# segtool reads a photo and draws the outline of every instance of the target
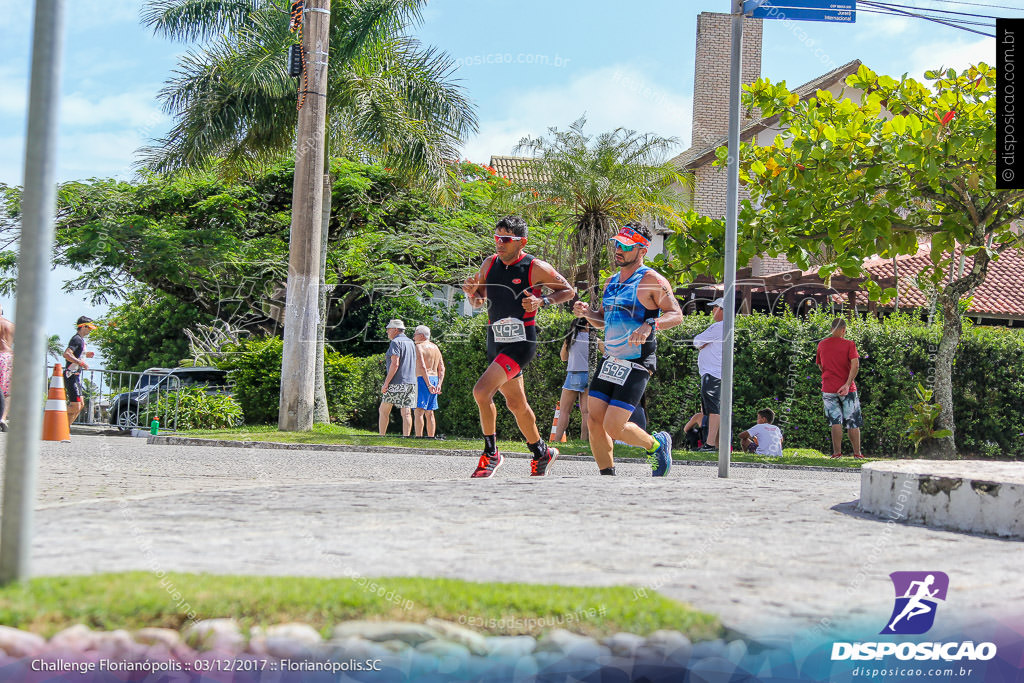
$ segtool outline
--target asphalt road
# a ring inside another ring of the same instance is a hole
[[[33,571],[50,576],[136,569],[274,575],[359,576],[437,576],[483,581],[636,586],[638,602],[651,589],[719,615],[728,626],[760,639],[815,627],[832,634],[860,620],[881,627],[892,608],[892,570],[942,570],[951,576],[945,614],[967,621],[1024,602],[1019,543],[886,522],[856,513],[860,473],[733,468],[729,479],[718,479],[716,467],[676,465],[667,479],[653,480],[644,464],[619,463],[619,477],[599,477],[593,462],[558,461],[547,479],[529,479],[526,459],[507,459],[493,480],[469,480],[476,461],[471,457],[148,445],[143,438],[75,436],[73,444],[45,444],[40,458]]]

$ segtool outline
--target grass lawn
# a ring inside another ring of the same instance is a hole
[[[311,432],[282,432],[269,424],[225,430],[195,430],[176,433],[181,436],[230,440],[317,444],[333,444],[379,446],[397,446],[405,448],[446,449],[477,451],[482,448],[482,439],[453,437],[440,441],[402,438],[396,435],[381,437],[373,432],[335,425],[315,425]],[[731,458],[732,462],[739,462],[840,467],[859,469],[861,465],[874,459],[858,460],[850,456],[834,460],[814,449],[784,449],[783,458],[773,458],[734,451]],[[586,441],[571,440],[557,446],[565,455],[590,455],[589,445]],[[718,462],[717,453],[698,453],[677,449],[673,453],[673,460],[692,460]],[[524,453],[529,452],[525,442],[504,440],[498,445],[502,451]],[[642,449],[625,446],[616,446],[616,455],[622,457],[644,457]]]
[[[432,616],[495,635],[536,634],[557,627],[597,637],[623,631],[645,635],[659,629],[680,630],[695,640],[718,638],[723,632],[718,619],[648,590],[646,597],[635,598],[635,588],[622,586],[599,588],[517,584],[488,584],[446,579],[404,578],[333,578],[227,576],[170,573],[161,578],[146,571],[83,576],[38,578],[0,588],[0,624],[35,632],[47,637],[64,628],[79,623],[101,630],[164,627],[178,629],[188,623],[190,611],[196,620],[234,616],[244,628],[297,621],[310,624],[328,637],[332,624],[351,619],[391,619],[419,623]]]

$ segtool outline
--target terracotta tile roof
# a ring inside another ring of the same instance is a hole
[[[856,72],[863,62],[856,59],[805,83],[793,90],[802,99],[812,96],[820,89],[825,89]],[[714,158],[714,153],[716,149],[727,144],[727,136],[723,136],[711,145],[702,145],[691,147],[670,160],[680,169],[690,169],[700,166]],[[749,124],[741,130],[740,135],[741,140],[749,141],[756,134],[772,126],[778,120],[778,116],[772,116]]]
[[[493,155],[490,159],[490,166],[494,168],[498,176],[502,176],[519,183],[527,183],[535,180],[536,176],[532,171],[531,166],[532,158],[528,157],[506,156]]]
[[[986,280],[973,294],[973,301],[967,313],[984,316],[1024,318],[1024,249],[1013,249],[1005,251],[997,260],[990,263]],[[924,246],[917,254],[897,257],[899,302],[899,309],[923,308],[930,306],[925,294],[911,283],[916,275],[928,266],[930,262],[928,247]],[[893,259],[874,258],[865,262],[863,267],[875,277],[893,277]],[[858,292],[855,296],[858,305],[867,305],[868,299],[866,292]],[[973,257],[967,256],[965,260],[964,272],[973,267]],[[954,261],[958,267],[960,250],[956,249]],[[886,308],[892,308],[892,301]]]

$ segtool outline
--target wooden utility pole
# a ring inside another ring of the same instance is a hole
[[[313,423],[314,388],[319,302],[319,279],[325,136],[330,0],[305,0],[303,11],[303,34],[302,47],[305,59],[305,76],[300,83],[300,102],[304,101],[299,113],[290,240],[289,272],[287,285],[280,397],[279,428],[284,431],[310,431]]]

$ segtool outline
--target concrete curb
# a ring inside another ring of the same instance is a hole
[[[174,436],[149,436],[146,443],[153,445],[246,448],[275,450],[323,451],[353,453],[377,453],[419,455],[425,454],[449,456],[479,457],[481,451],[474,451],[458,449],[408,447],[337,444],[305,444],[274,442],[226,440]],[[859,469],[818,466],[759,463],[731,462],[730,467],[763,469],[800,470],[839,472],[860,475]],[[711,461],[674,460],[673,465],[684,465],[718,467],[718,462]],[[559,460],[576,461],[593,461],[592,455],[559,455]],[[527,459],[533,456],[527,453],[503,452],[504,458]],[[616,457],[616,463],[645,463],[645,459],[626,457]]]
[[[863,471],[859,509],[877,517],[923,525],[927,527],[990,535],[1024,541],[1024,522],[1020,515],[1024,493],[1024,466],[1012,462],[916,460],[868,464]]]

